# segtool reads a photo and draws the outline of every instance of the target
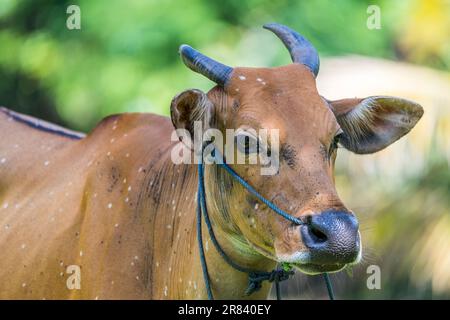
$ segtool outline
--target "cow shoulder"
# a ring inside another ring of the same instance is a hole
[[[162,139],[168,143],[170,142],[170,135],[174,129],[169,118],[162,116],[149,113],[123,113],[108,116],[99,122],[87,136],[87,140],[95,140],[99,139],[103,141],[109,140],[112,143],[128,138],[127,140],[131,143],[140,143],[153,144],[153,142],[161,142]]]

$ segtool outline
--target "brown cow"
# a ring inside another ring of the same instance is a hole
[[[316,51],[302,36],[283,26],[272,24],[266,26],[281,38],[291,53],[294,63],[276,68],[231,68],[215,62],[187,46],[181,46],[182,59],[191,68],[219,84],[206,94],[198,90],[188,90],[176,96],[171,105],[172,119],[148,114],[125,114],[107,117],[87,136],[3,109],[0,113],[0,270],[0,297],[35,299],[110,299],[186,299],[206,297],[196,239],[196,205],[197,167],[193,165],[176,165],[171,160],[171,150],[181,142],[171,142],[172,126],[192,130],[192,121],[199,120],[207,127],[220,129],[275,128],[280,132],[279,171],[273,176],[259,175],[259,165],[231,165],[234,169],[267,199],[292,215],[304,219],[306,226],[295,225],[276,215],[214,164],[205,167],[205,182],[207,205],[217,239],[224,250],[237,264],[259,270],[272,270],[277,262],[287,262],[308,273],[333,272],[358,261],[361,251],[357,220],[339,199],[332,179],[337,143],[355,153],[371,153],[380,150],[403,136],[416,124],[423,112],[418,104],[398,98],[377,96],[364,99],[328,101],[317,93],[315,81],[319,63]],[[219,256],[203,227],[207,262],[215,298],[246,298],[247,274],[234,270]],[[266,298],[271,284],[267,284],[248,298]]]

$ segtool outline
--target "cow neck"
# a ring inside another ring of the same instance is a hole
[[[248,253],[251,249],[248,246],[243,253],[242,245],[237,245],[236,235],[229,231],[225,231],[229,225],[219,225],[210,218],[215,217],[223,217],[224,213],[217,209],[217,201],[209,201],[209,204],[205,203],[207,199],[218,199],[212,191],[208,192],[209,196],[206,195],[205,188],[206,182],[205,182],[203,165],[199,165],[199,184],[197,200],[198,205],[197,210],[197,233],[199,245],[199,253],[202,266],[206,292],[209,299],[220,298],[225,298],[266,299],[270,288],[270,283],[264,280],[277,281],[288,279],[284,271],[280,270],[266,271],[277,264],[254,251],[249,257]],[[212,288],[210,279],[214,279],[214,277],[218,277],[228,284],[221,288],[216,285]],[[207,238],[215,249],[205,252],[203,244]],[[210,186],[218,185],[223,181],[212,181],[213,176],[210,171],[208,182]],[[208,208],[215,207],[214,214],[210,215]],[[245,239],[240,239],[238,243],[245,243]],[[244,238],[240,234],[238,238]],[[207,166],[212,170],[212,166]],[[227,194],[227,200],[230,196]]]
[[[233,218],[240,215],[232,215],[230,205],[234,200],[231,193],[232,178],[222,169],[215,165],[205,165],[204,169],[205,173],[205,189],[206,201],[209,217],[213,224],[216,235],[220,244],[232,259],[243,266],[250,268],[262,270],[271,270],[275,266],[275,262],[257,251],[250,245],[240,230]]]

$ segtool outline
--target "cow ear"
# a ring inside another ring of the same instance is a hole
[[[196,121],[200,121],[202,125],[202,129],[204,130],[209,128],[211,123],[213,109],[213,105],[204,92],[196,89],[190,89],[179,94],[172,99],[170,110],[172,122],[176,130],[179,139],[192,150],[193,143],[194,131],[194,125]]]
[[[328,101],[343,131],[340,142],[346,149],[359,154],[367,154],[376,152],[386,147],[408,133],[416,124],[423,114],[423,108],[417,103],[396,97],[382,96],[374,96],[363,99],[347,99],[335,101]]]

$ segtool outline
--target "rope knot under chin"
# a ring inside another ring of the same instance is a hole
[[[276,282],[287,280],[294,274],[293,270],[276,269],[269,272],[253,272],[249,273],[249,283],[245,293],[246,295],[250,295],[255,292],[261,289],[263,281]]]

